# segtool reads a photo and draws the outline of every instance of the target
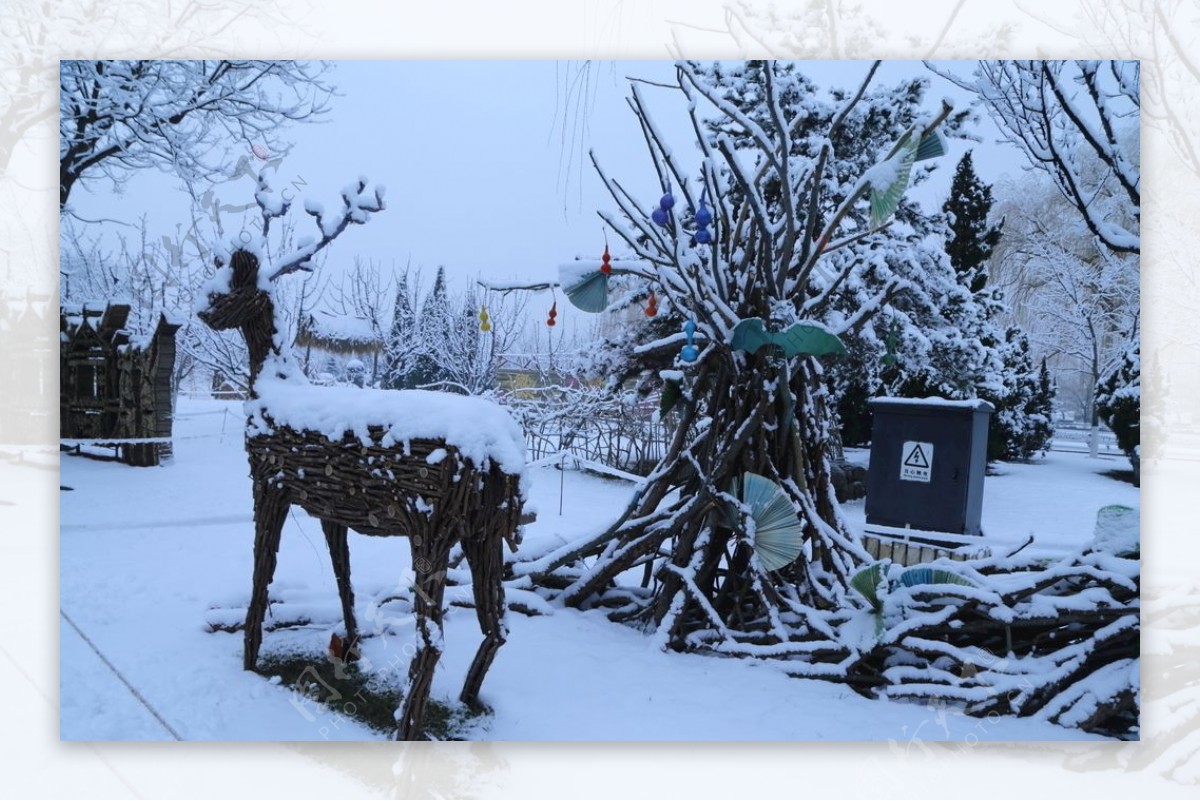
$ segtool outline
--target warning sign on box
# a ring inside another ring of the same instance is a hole
[[[906,441],[903,445],[901,455],[900,479],[909,481],[930,482],[933,462],[933,444],[928,442]]]

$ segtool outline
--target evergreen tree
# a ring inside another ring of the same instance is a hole
[[[408,383],[412,387],[429,386],[447,379],[441,356],[451,337],[452,316],[448,297],[444,267],[439,266],[433,285],[423,302],[417,319],[416,332],[418,349]]]
[[[385,372],[381,382],[382,387],[390,389],[403,389],[412,386],[411,374],[415,364],[417,339],[416,334],[416,317],[408,283],[408,274],[407,270],[398,277],[395,301],[393,319],[385,349]]]
[[[1010,326],[1005,333],[1003,345],[999,347],[1004,365],[997,382],[981,387],[979,397],[992,403],[997,409],[990,422],[988,445],[988,460],[1025,461],[1046,450],[1053,432],[1052,423],[1053,387],[1044,359],[1040,370],[1033,367],[1027,335],[1017,326]]]
[[[952,183],[949,196],[943,207],[952,236],[947,242],[946,251],[960,282],[973,293],[983,291],[988,278],[986,264],[1000,238],[1003,222],[992,226],[988,225],[988,217],[994,202],[991,186],[981,181],[973,169],[972,155],[969,150],[958,163]]]
[[[1134,470],[1136,480],[1140,483],[1140,337],[1136,337],[1132,345],[1099,382],[1094,400],[1096,412],[1116,436],[1117,444],[1128,457]]]

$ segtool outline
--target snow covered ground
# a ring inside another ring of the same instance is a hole
[[[242,633],[213,630],[213,624],[239,622],[250,592],[252,513],[239,403],[180,400],[174,462],[162,468],[139,468],[72,457],[62,459],[61,526],[61,738],[84,740],[378,740],[384,736],[343,713],[351,698],[323,705],[241,668]],[[737,660],[660,652],[646,636],[592,613],[548,607],[538,618],[510,613],[511,634],[484,683],[482,699],[495,710],[468,732],[472,738],[503,740],[887,740],[909,744],[920,741],[1093,739],[1086,735],[1034,720],[981,720],[920,704],[867,700],[836,684],[787,678],[768,666]],[[1035,465],[1001,465],[985,486],[985,535],[1000,546],[1020,544],[1031,532],[1046,553],[1069,551],[1090,540],[1098,507],[1114,502],[1139,507],[1139,490],[1102,473],[1127,466],[1120,460],[1056,452]],[[342,618],[328,556],[318,523],[296,509],[285,527],[268,622],[308,621],[266,633],[263,653],[296,647],[319,657]],[[412,621],[384,601],[402,583],[410,562],[405,540],[351,535],[351,561],[359,615],[368,634],[364,655],[384,679],[400,685],[411,653]],[[527,528],[525,548],[540,551],[601,528],[619,513],[632,490],[628,483],[548,467],[532,470],[532,493],[539,520]],[[447,615],[446,650],[434,681],[433,697],[447,702],[456,697],[480,637],[473,610],[455,607]],[[852,525],[862,525],[862,501],[845,506]]]

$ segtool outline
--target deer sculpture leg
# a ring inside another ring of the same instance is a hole
[[[265,481],[256,480],[254,485],[255,527],[253,589],[244,629],[244,669],[251,670],[255,668],[262,639],[262,628],[268,601],[268,589],[275,571],[282,528],[289,506],[285,492],[269,488]]]
[[[347,533],[347,526],[323,520],[322,525],[329,549],[343,611],[346,630],[347,648],[353,647],[357,637],[357,627],[354,609],[354,597],[350,577],[350,566]]]
[[[450,544],[450,537],[438,529],[430,527],[412,536],[410,540],[416,579],[413,603],[417,626],[418,648],[410,666],[408,684],[399,721],[398,736],[399,740],[414,740],[420,734],[433,676],[443,648],[443,601]]]
[[[506,639],[507,631],[504,621],[504,596],[502,580],[503,556],[501,538],[493,536],[485,536],[478,539],[464,539],[462,543],[464,554],[471,570],[473,591],[477,616],[484,638],[470,667],[460,698],[463,703],[473,706],[477,704],[479,691],[485,676],[497,652]]]

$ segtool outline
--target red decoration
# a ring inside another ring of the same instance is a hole
[[[547,326],[552,327],[556,326],[557,308],[556,300],[549,311],[546,323]]]
[[[602,264],[600,268],[601,273],[607,275],[611,274],[612,268],[610,262],[611,259],[607,243],[606,243],[604,252],[602,258]]]
[[[652,317],[656,316],[658,311],[657,300],[655,293],[651,291],[648,298],[647,306],[645,310],[645,315],[648,317]]]

